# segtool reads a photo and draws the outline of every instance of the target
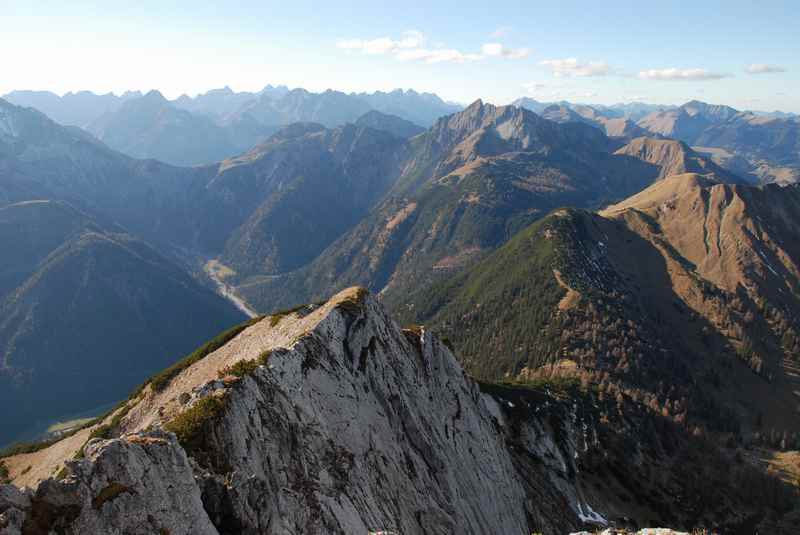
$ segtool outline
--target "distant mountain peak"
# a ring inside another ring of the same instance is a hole
[[[471,103],[464,111],[465,112],[471,112],[477,110],[482,110],[484,107],[484,102],[479,98]],[[493,105],[489,104],[487,105],[493,107],[495,107]]]
[[[426,130],[422,127],[395,115],[385,113],[375,110],[371,110],[356,120],[355,124],[359,126],[363,126],[391,133],[397,137],[404,138],[410,138],[425,131]]]
[[[663,179],[672,175],[682,175],[688,173],[696,173],[702,175],[713,175],[714,179],[722,182],[739,183],[744,182],[740,178],[725,170],[696,152],[682,141],[673,139],[658,139],[650,137],[639,137],[631,140],[628,144],[617,150],[615,154],[631,156],[648,163],[661,167],[659,178]]]
[[[323,131],[326,129],[324,125],[312,122],[297,122],[283,127],[273,134],[270,139],[291,139],[301,137],[306,135]]]
[[[151,100],[161,100],[166,101],[166,99],[160,91],[155,89],[152,89],[145,94],[143,98],[145,98]]]

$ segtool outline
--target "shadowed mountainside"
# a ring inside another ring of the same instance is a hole
[[[192,279],[182,269],[118,227],[108,226],[64,203],[52,201],[30,201],[0,208],[0,248],[8,255],[0,273],[0,401],[8,410],[0,436],[4,443],[35,422],[88,410],[115,400],[149,374],[161,368],[202,341],[243,318],[233,306]]]

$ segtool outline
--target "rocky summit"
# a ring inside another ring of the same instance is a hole
[[[467,376],[446,344],[423,329],[401,329],[364,289],[350,288],[319,305],[265,317],[201,360],[157,376],[101,421],[45,449],[4,459],[11,484],[0,487],[0,524],[3,534],[36,533],[220,534],[247,533],[365,533],[385,531],[407,534],[567,532],[607,524],[608,500],[603,491],[584,484],[579,466],[597,438],[581,407],[544,395],[538,400],[478,384]]]

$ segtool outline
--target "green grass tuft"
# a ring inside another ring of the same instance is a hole
[[[217,417],[225,406],[225,398],[211,395],[200,400],[191,407],[181,413],[165,425],[165,429],[174,433],[177,437],[180,444],[189,452],[195,450],[202,442],[202,435],[207,423]]]
[[[9,472],[7,467],[3,461],[0,461],[0,484],[6,484],[10,482],[9,477]]]
[[[308,304],[302,304],[291,308],[277,311],[269,315],[270,325],[272,327],[276,327],[284,317],[296,313],[309,306]]]
[[[218,371],[218,377],[221,378],[228,376],[245,377],[243,376],[252,374],[259,366],[266,365],[272,352],[271,350],[265,350],[257,359],[245,360],[241,360]]]
[[[56,481],[57,480],[62,480],[67,478],[69,474],[69,469],[65,466],[58,471],[58,472],[55,476]]]

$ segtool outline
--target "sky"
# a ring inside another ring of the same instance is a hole
[[[15,89],[49,90],[59,94],[88,89],[98,93],[158,89],[168,98],[199,93],[226,85],[237,91],[258,90],[267,84],[356,92],[408,88],[435,93],[447,100],[466,104],[478,98],[502,105],[524,96],[543,101],[563,100],[602,104],[636,101],[675,105],[694,99],[746,109],[800,112],[800,7],[796,0],[660,1],[520,1],[362,2],[249,0],[224,2],[98,1],[0,0],[0,95]]]

